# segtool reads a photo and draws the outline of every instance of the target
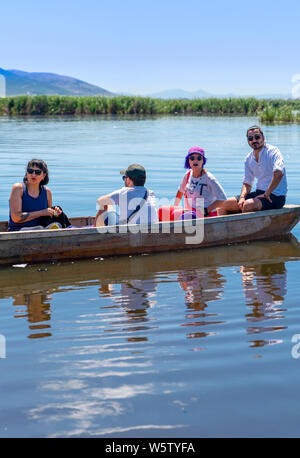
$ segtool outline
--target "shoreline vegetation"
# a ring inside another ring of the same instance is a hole
[[[268,123],[300,123],[300,99],[273,99],[239,98],[216,98],[194,99],[163,99],[133,96],[117,96],[113,97],[99,96],[84,97],[35,95],[37,96],[22,95],[3,98],[0,98],[0,116],[46,116],[85,115],[162,115],[166,114],[209,115],[225,115],[258,116],[261,122]]]

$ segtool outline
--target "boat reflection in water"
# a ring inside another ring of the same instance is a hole
[[[182,326],[193,327],[199,327],[199,330],[186,334],[188,338],[198,338],[216,334],[216,331],[205,331],[205,326],[220,325],[223,321],[215,318],[219,315],[218,314],[209,312],[209,304],[210,302],[222,299],[222,292],[224,291],[225,277],[216,269],[192,269],[179,272],[178,277],[178,281],[185,294],[185,303],[188,310],[185,317],[186,321]]]
[[[209,418],[210,428],[215,428],[217,418],[230,409],[238,394],[235,409],[239,412],[241,400],[253,396],[242,408],[252,408],[251,418],[256,418],[257,403],[262,406],[278,371],[278,361],[289,365],[291,357],[285,359],[284,345],[269,345],[290,339],[286,331],[293,323],[284,306],[287,276],[287,263],[300,258],[299,243],[294,239],[277,242],[260,242],[185,252],[114,258],[39,266],[30,265],[23,269],[0,269],[1,319],[8,337],[10,357],[5,360],[11,370],[3,371],[5,385],[12,404],[17,401],[22,429],[34,425],[53,437],[115,436],[156,437],[158,433],[163,436],[184,437],[188,428],[191,434],[198,434],[200,417],[205,419],[201,427],[203,432]],[[258,400],[248,378],[261,380],[263,370],[266,389]],[[257,356],[268,358],[268,348],[273,364],[261,365],[256,360]],[[210,417],[211,409],[218,408],[220,400],[223,409]],[[16,398],[16,386],[23,395]],[[26,384],[24,384],[24,367],[26,367]],[[283,388],[278,380],[278,393]],[[218,430],[223,432],[223,419]],[[30,333],[23,324],[26,319]]]
[[[99,290],[100,296],[110,297],[116,308],[122,308],[125,312],[125,317],[122,315],[121,319],[116,319],[110,323],[111,327],[106,328],[106,332],[113,332],[115,328],[121,327],[124,333],[139,333],[138,336],[129,336],[125,339],[130,342],[143,341],[149,340],[146,336],[140,335],[141,332],[146,332],[154,328],[148,323],[150,319],[148,315],[148,309],[154,307],[156,303],[155,297],[158,285],[153,276],[149,278],[141,279],[133,279],[128,281],[124,281],[120,284],[111,284],[113,283],[101,284]],[[104,312],[108,307],[101,307]]]
[[[72,300],[78,303],[77,308],[86,310],[87,306],[83,292],[97,287],[98,299],[94,296],[88,300],[96,301],[105,326],[101,328],[107,333],[117,332],[129,341],[149,340],[149,330],[159,327],[162,333],[165,325],[166,313],[163,307],[167,305],[171,312],[169,319],[174,316],[173,325],[189,327],[190,331],[186,334],[186,338],[199,338],[220,333],[229,319],[224,311],[226,307],[216,307],[216,304],[234,300],[232,291],[226,291],[226,284],[232,280],[232,266],[240,266],[237,272],[242,278],[242,286],[247,310],[244,316],[249,324],[245,331],[251,335],[279,331],[286,327],[279,320],[284,318],[283,314],[285,310],[283,304],[286,293],[286,274],[285,261],[300,259],[299,242],[291,236],[277,242],[265,241],[222,247],[197,249],[182,253],[176,252],[146,256],[135,256],[106,259],[102,262],[98,260],[49,265],[45,268],[33,265],[23,269],[6,268],[1,270],[0,283],[1,298],[12,297],[15,308],[15,318],[27,318],[31,332],[29,338],[51,337],[51,303],[54,297],[72,305]],[[278,342],[274,339],[250,339],[251,346],[261,346]],[[63,309],[76,324],[75,308],[70,307]],[[240,314],[241,293],[235,313]],[[179,284],[179,294],[175,289]]]
[[[285,296],[287,292],[287,272],[284,261],[270,264],[261,264],[250,266],[242,266],[240,270],[242,277],[242,283],[245,297],[246,305],[249,311],[246,315],[246,320],[252,325],[247,327],[247,333],[251,335],[280,331],[288,327],[280,323],[284,318],[284,313],[286,310],[283,305]],[[252,346],[257,347],[281,343],[281,339],[258,339],[251,339]]]
[[[36,293],[34,292],[30,294],[23,294],[21,293],[13,296],[13,306],[15,306],[15,318],[22,318],[26,317],[29,323],[29,329],[34,332],[27,336],[30,338],[36,338],[49,337],[53,334],[42,330],[49,330],[51,326],[45,323],[51,321],[50,306],[52,297],[47,293]]]
[[[245,321],[252,324],[246,327],[246,333],[252,335],[278,332],[287,328],[282,322],[286,310],[283,305],[285,296],[287,292],[287,272],[284,261],[276,263],[239,266],[239,272],[241,276],[246,308]],[[186,334],[188,338],[199,338],[219,334],[222,330],[222,325],[228,322],[222,309],[216,307],[215,301],[223,301],[226,291],[226,277],[222,274],[220,269],[192,269],[179,272],[178,279],[180,285],[185,294],[185,302],[187,309],[184,326],[196,328],[198,330]],[[250,338],[250,347],[259,347],[279,343],[283,340],[272,338],[258,339]],[[241,312],[240,307],[241,301],[236,302],[237,314]]]

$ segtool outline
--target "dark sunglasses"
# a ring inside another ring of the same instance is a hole
[[[123,181],[126,181],[124,180],[128,177],[125,175],[122,176]]]
[[[191,155],[190,157],[189,155],[189,159],[192,161],[197,160],[199,161],[203,159],[204,158],[200,155],[195,157],[196,156]]]
[[[260,134],[255,134],[253,138],[253,136],[248,136],[248,141],[253,141],[253,139],[258,140],[262,137],[261,136]]]
[[[40,175],[42,174],[42,170],[38,169],[27,168],[27,173],[31,174],[30,175],[34,173],[39,176]]]

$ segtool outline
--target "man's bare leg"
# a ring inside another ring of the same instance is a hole
[[[113,210],[113,206],[109,205],[105,206],[103,207],[105,208],[98,210],[98,211],[95,218],[95,226],[97,227],[101,227],[105,226],[105,221],[104,221],[106,217],[106,213]]]
[[[101,227],[105,226],[104,219],[103,221],[103,216],[102,216],[104,212],[104,210],[99,210],[96,215],[95,218],[95,226],[97,227]]]
[[[242,211],[243,213],[248,212],[258,211],[262,210],[262,204],[261,199],[255,198],[253,199],[251,199],[245,200]]]
[[[238,206],[238,203],[235,197],[230,197],[232,198],[229,198],[225,201],[222,204],[217,210],[219,216],[226,215],[230,212],[240,213],[240,210]]]

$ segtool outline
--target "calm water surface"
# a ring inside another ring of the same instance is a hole
[[[298,389],[300,378],[300,350],[297,346],[297,333],[300,341],[300,313],[299,292],[300,228],[298,224],[289,239],[172,253],[28,266],[24,268],[0,268],[0,437],[283,437],[299,437],[300,403]],[[183,173],[183,160],[186,150],[195,143],[203,146],[208,156],[207,168],[220,180],[228,196],[239,191],[243,174],[243,159],[248,150],[244,132],[256,119],[245,118],[159,117],[155,118],[15,119],[0,119],[0,218],[7,219],[10,188],[14,182],[21,181],[27,161],[33,157],[42,157],[50,167],[50,185],[55,200],[70,216],[95,215],[96,197],[121,186],[119,170],[134,162],[142,163],[148,170],[147,184],[161,198],[173,198]],[[289,188],[288,203],[299,203],[299,154],[300,126],[265,126],[267,140],[281,149],[287,166]]]

